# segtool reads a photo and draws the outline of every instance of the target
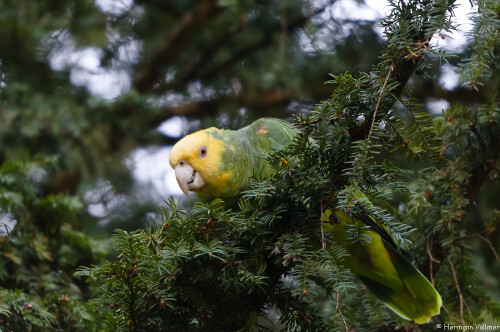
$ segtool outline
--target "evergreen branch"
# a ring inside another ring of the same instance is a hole
[[[393,2],[394,11],[390,17],[392,30],[383,63],[372,72],[356,79],[347,74],[335,77],[336,90],[332,99],[317,107],[300,125],[304,131],[291,147],[267,158],[274,173],[273,178],[259,181],[244,193],[239,205],[241,211],[225,211],[221,203],[195,204],[191,216],[184,218],[169,216],[168,228],[161,231],[162,241],[158,240],[158,250],[153,251],[149,232],[141,238],[137,237],[137,243],[148,244],[144,251],[139,247],[121,248],[120,263],[127,268],[135,257],[151,256],[148,267],[159,261],[165,265],[159,269],[151,268],[152,276],[139,276],[146,281],[161,281],[145,288],[139,279],[126,279],[136,293],[134,328],[143,328],[143,319],[157,304],[145,303],[144,294],[154,292],[153,303],[158,295],[156,286],[177,302],[173,308],[154,315],[167,323],[184,316],[193,329],[259,327],[265,328],[266,322],[257,318],[274,307],[279,313],[280,324],[289,329],[320,330],[326,323],[314,301],[323,291],[332,295],[327,298],[338,314],[330,315],[335,327],[339,329],[341,319],[346,331],[357,328],[356,324],[348,326],[358,315],[349,298],[363,296],[363,327],[392,322],[394,317],[377,310],[377,302],[370,303],[363,292],[353,294],[346,292],[340,308],[340,294],[351,285],[349,272],[342,267],[342,257],[346,255],[322,228],[326,205],[348,209],[357,222],[346,230],[346,242],[368,242],[372,240],[357,223],[365,218],[364,224],[383,227],[389,243],[394,243],[399,247],[409,236],[408,224],[398,222],[386,212],[396,207],[387,202],[383,210],[356,195],[356,190],[362,189],[373,202],[379,204],[400,187],[410,190],[401,180],[402,174],[397,166],[378,163],[377,155],[395,135],[377,129],[379,123],[390,123],[387,127],[421,144],[429,151],[439,145],[439,140],[431,141],[434,127],[409,105],[416,126],[398,126],[390,110],[401,95],[408,78],[423,59],[431,34],[446,28],[446,13],[452,9],[452,2],[445,1]],[[458,257],[448,255],[457,238],[464,204],[463,193],[454,173],[448,172],[449,177],[435,171],[430,177],[435,195],[435,202],[423,206],[435,214],[430,217],[421,212],[422,229],[429,233],[426,242],[415,241],[416,259],[425,257],[426,244],[431,281],[434,285],[435,266],[447,259],[451,270],[446,269],[436,282],[436,288],[450,282],[452,274],[460,300],[460,323],[464,325],[467,313],[473,322],[474,318],[462,290],[471,283],[463,274],[457,275],[451,260]],[[115,282],[112,278],[127,270],[117,265],[106,279],[107,285],[122,287],[117,291],[109,288],[100,292],[127,294],[123,279]],[[127,303],[122,301],[120,310],[112,312],[123,321]],[[478,295],[468,289],[465,295],[469,301],[478,299]],[[460,173],[468,175],[473,164],[465,164]],[[446,128],[447,134],[461,128],[456,123]],[[468,137],[466,125],[461,138],[469,138],[469,147],[475,136]],[[427,178],[423,177],[410,184],[423,185]],[[459,157],[449,163],[450,169],[460,162]],[[317,240],[319,234],[317,224],[320,213],[320,245]],[[313,143],[307,144],[311,133],[315,133]],[[480,170],[484,170],[490,160],[486,158]],[[456,292],[441,292],[445,301],[450,293]],[[359,204],[351,204],[356,196]]]
[[[393,87],[390,89],[391,95],[396,99],[390,98],[382,101],[382,109],[386,110],[390,109],[396,100],[400,97],[407,82],[413,73],[420,65],[423,61],[423,53],[429,49],[429,43],[435,32],[441,29],[445,26],[449,30],[446,13],[452,10],[448,6],[452,7],[452,3],[445,1],[446,5],[434,3],[428,8],[424,6],[422,9],[416,9],[419,4],[415,7],[402,3],[401,8],[393,3],[394,9],[394,13],[399,21],[387,19],[382,23],[383,26],[393,28],[388,33],[388,49],[384,55],[384,59],[390,59],[394,72],[392,82],[388,83]],[[374,111],[368,110],[365,119],[360,125],[349,128],[350,137],[354,140],[358,140],[363,139],[369,135]],[[419,23],[415,23],[414,26],[407,20],[412,20],[414,15],[418,15]],[[400,43],[402,38],[405,43]]]
[[[413,121],[413,125],[405,125],[395,116],[391,118],[394,127],[397,133],[404,141],[402,146],[406,149],[407,148],[415,155],[419,155],[419,153],[424,152],[430,160],[433,169],[439,172],[439,165],[443,163],[444,160],[441,155],[441,143],[435,134],[435,127],[429,114],[424,112],[415,113],[417,111],[421,111],[421,106],[412,104],[411,100],[407,100],[405,101],[400,98],[397,98],[400,102],[410,114]]]
[[[393,96],[399,97],[403,91],[403,89],[409,79],[422,60],[420,59],[417,61],[405,59],[393,59],[391,65],[392,71],[395,71],[395,78],[391,85],[395,85],[391,92],[392,97]],[[360,140],[366,138],[371,131],[373,120],[373,115],[374,111],[368,111],[364,121],[360,125],[349,128],[349,134],[353,140]],[[389,109],[394,104],[395,100],[383,100],[382,107],[385,110]]]
[[[375,109],[372,117],[368,135],[366,141],[367,139],[367,145],[370,145],[371,135],[372,137],[373,128],[375,125],[377,114],[382,98],[382,96],[385,90],[390,77],[392,72],[394,69],[394,65],[392,62],[388,72],[388,73],[382,86],[379,93]],[[368,156],[369,150],[367,147],[364,152],[364,158],[359,158],[363,161],[366,161]],[[363,176],[363,168],[365,167],[362,167],[359,172],[358,181],[358,183],[361,183],[361,180]],[[363,165],[364,166],[364,162]]]
[[[477,12],[470,17],[474,24],[474,29],[469,34],[468,43],[471,56],[460,63],[461,75],[461,81],[466,85],[470,85],[473,89],[478,90],[478,85],[484,85],[480,80],[486,80],[498,74],[497,66],[494,65],[498,62],[499,51],[498,44],[500,41],[500,33],[498,27],[500,23],[498,7],[494,4],[487,1],[477,1]]]

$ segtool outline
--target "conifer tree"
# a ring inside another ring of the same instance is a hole
[[[452,29],[453,0],[391,2],[392,11],[381,23],[387,39],[380,63],[369,72],[355,76],[348,73],[332,77],[333,95],[305,115],[296,116],[295,124],[302,132],[292,145],[266,157],[275,173],[272,178],[262,179],[256,173],[253,187],[245,192],[237,208],[226,210],[221,200],[195,204],[191,211],[182,211],[173,199],[169,199],[163,209],[162,226],[131,232],[117,230],[113,237],[120,258],[101,266],[81,268],[76,274],[85,277],[93,292],[95,305],[107,309],[106,326],[111,330],[260,330],[355,331],[394,330],[403,325],[416,330],[434,330],[437,322],[465,326],[500,320],[500,306],[476,282],[480,272],[471,264],[472,250],[466,241],[476,238],[486,242],[498,260],[494,245],[488,238],[499,221],[498,211],[492,211],[487,223],[476,233],[468,233],[465,224],[483,184],[497,179],[496,166],[500,151],[500,124],[498,58],[499,34],[498,23],[499,7],[493,2],[478,2],[470,48],[473,56],[463,60],[462,80],[476,89],[483,85],[493,88],[489,103],[472,108],[450,107],[440,116],[427,115],[404,87],[413,72],[425,73],[429,54],[445,57],[431,42],[432,36]],[[330,207],[341,208],[354,214],[368,211],[388,229],[401,247],[411,250],[417,264],[443,296],[443,311],[428,325],[417,326],[394,315],[370,295],[341,263],[347,253],[321,227],[322,214]],[[355,193],[363,190],[374,206],[359,204]],[[414,170],[405,168],[405,159],[418,166]]]
[[[94,1],[59,1],[24,7],[8,1],[0,4],[0,39],[13,48],[0,47],[0,142],[0,217],[15,220],[15,227],[0,231],[0,330],[10,331],[247,331],[388,331],[397,330],[436,331],[436,324],[469,325],[500,322],[500,304],[492,297],[476,261],[478,247],[483,246],[493,260],[500,261],[497,242],[500,213],[490,205],[479,207],[486,186],[498,188],[498,163],[500,151],[499,5],[493,0],[474,1],[473,29],[465,58],[458,60],[439,49],[431,39],[453,30],[454,0],[389,1],[391,12],[380,22],[386,41],[378,63],[370,69],[359,65],[352,68],[365,72],[333,75],[324,89],[305,51],[293,59],[297,67],[282,64],[293,47],[285,47],[289,36],[327,8],[312,8],[305,16],[301,1],[174,1],[136,0],[127,12],[106,16],[96,8]],[[291,146],[266,157],[275,174],[270,179],[254,174],[253,185],[236,205],[228,209],[220,198],[185,209],[171,197],[161,206],[162,224],[131,231],[116,229],[109,241],[87,234],[90,217],[79,189],[89,178],[106,179],[118,193],[124,192],[131,182],[122,158],[133,148],[145,142],[165,142],[149,132],[167,117],[176,114],[201,115],[206,109],[247,107],[255,109],[290,100],[297,90],[310,98],[321,97],[325,100],[294,118],[294,125],[302,131]],[[413,257],[417,266],[430,280],[444,299],[441,314],[425,325],[417,325],[396,316],[375,298],[343,264],[346,252],[321,226],[326,209],[346,210],[353,214],[370,212]],[[110,103],[90,97],[87,92],[70,84],[69,71],[53,71],[48,60],[69,34],[75,44],[102,48],[102,64],[111,68],[118,60],[127,37],[106,41],[109,30],[144,42],[144,61],[125,64],[133,75],[132,90]],[[429,115],[407,87],[410,78],[431,75],[435,61],[459,61],[464,92],[482,92],[481,104],[453,105],[440,115]],[[192,82],[200,82],[218,93],[216,98],[171,108],[161,106],[162,94],[174,91],[188,96]],[[224,74],[241,81],[245,94],[234,98],[226,93],[233,88]],[[282,50],[271,57],[255,51],[277,42]],[[312,70],[303,83],[298,81],[300,64]],[[264,81],[253,69],[258,63],[270,73]],[[374,205],[360,203],[355,194],[361,190]],[[333,64],[340,58],[336,55],[316,61]],[[149,32],[169,30],[165,40]]]

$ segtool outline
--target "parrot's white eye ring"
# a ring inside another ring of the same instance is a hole
[[[204,146],[202,146],[199,150],[199,158],[203,158],[207,155],[208,151],[208,148]]]

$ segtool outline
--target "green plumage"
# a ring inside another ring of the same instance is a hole
[[[213,139],[223,141],[225,147],[221,154],[221,162],[219,165],[219,172],[222,173],[230,171],[234,175],[225,182],[226,191],[221,195],[213,197],[209,191],[196,194],[204,201],[209,201],[215,198],[225,198],[226,204],[231,203],[236,199],[243,190],[248,189],[250,182],[250,178],[253,172],[261,178],[265,178],[271,175],[270,169],[262,152],[269,152],[278,150],[288,145],[292,142],[293,136],[297,134],[298,130],[285,121],[279,119],[267,118],[261,118],[249,125],[236,131],[228,130],[221,130],[214,128],[207,129],[206,131]]]
[[[413,266],[399,249],[386,230],[380,226],[370,215],[366,215],[361,219],[355,220],[343,210],[328,211],[323,217],[325,231],[330,232],[333,236],[334,240],[346,248],[349,255],[344,259],[344,264],[351,269],[376,296],[400,316],[421,323],[427,322],[433,315],[440,314],[441,298],[429,281]],[[204,179],[207,185],[196,193],[204,201],[219,197],[228,202],[235,201],[243,190],[250,187],[250,177],[253,171],[263,178],[271,176],[271,171],[260,150],[269,153],[290,145],[294,137],[299,131],[286,122],[278,119],[263,118],[242,129],[236,131],[222,130],[211,128],[194,134],[197,143],[201,136],[203,146],[207,142],[216,142],[208,147],[210,153],[217,150],[220,155],[217,163],[210,167],[207,165],[203,168],[210,168],[210,172],[205,171],[211,178]],[[365,226],[361,229],[362,241],[353,241],[349,237],[353,227]],[[360,192],[358,198],[366,199]]]
[[[349,254],[344,260],[344,264],[355,274],[360,278],[370,291],[390,308],[403,318],[413,320],[418,323],[425,323],[433,316],[439,314],[442,303],[440,296],[431,284],[405,256],[397,247],[390,235],[369,216],[356,220],[340,209],[335,212],[333,218],[329,209],[324,216],[324,231],[332,233],[335,241],[343,245]],[[360,232],[362,240],[354,243],[349,237],[349,228],[363,227]]]

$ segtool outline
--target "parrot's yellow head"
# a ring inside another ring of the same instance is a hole
[[[226,148],[226,143],[219,138],[221,130],[214,128],[210,128],[196,132],[185,137],[175,144],[170,152],[169,162],[175,173],[178,184],[185,195],[189,195],[189,191],[197,191],[198,195],[206,196],[219,194],[226,182],[231,172],[227,171],[221,171],[221,158],[222,154]]]

